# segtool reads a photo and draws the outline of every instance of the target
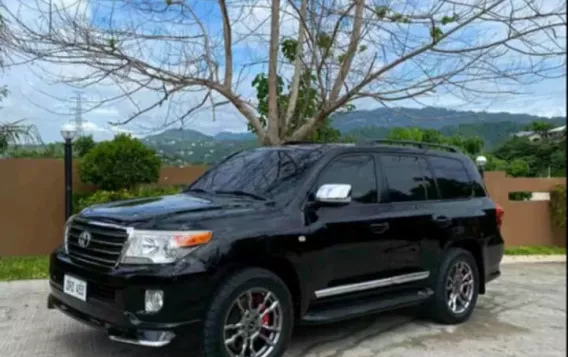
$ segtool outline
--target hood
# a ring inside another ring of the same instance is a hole
[[[245,209],[265,204],[265,202],[252,200],[213,196],[209,197],[199,197],[185,193],[162,196],[158,197],[134,199],[114,202],[88,207],[83,210],[80,214],[83,218],[103,219],[113,221],[135,221],[151,219],[180,214],[219,211],[219,213]]]

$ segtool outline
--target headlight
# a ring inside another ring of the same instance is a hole
[[[64,250],[67,255],[68,253],[68,240],[70,228],[70,225],[75,215],[73,215],[66,221],[65,225],[64,234]]]
[[[164,264],[174,262],[185,256],[199,246],[210,241],[212,237],[212,231],[160,231],[138,230],[132,229],[129,233],[130,237],[128,241],[128,245],[122,258],[122,263],[129,264]]]

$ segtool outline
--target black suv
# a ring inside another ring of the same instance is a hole
[[[49,308],[55,308],[83,322],[107,329],[111,340],[153,347],[164,346],[183,333],[199,337],[201,351],[205,357],[240,356],[280,357],[288,344],[294,324],[326,323],[417,304],[435,320],[451,324],[462,323],[470,317],[479,294],[485,294],[487,282],[499,276],[504,242],[499,230],[504,211],[488,197],[479,170],[467,156],[452,148],[410,143],[375,142],[367,144],[313,144],[291,143],[277,147],[266,147],[234,153],[207,171],[180,194],[115,202],[87,208],[66,222],[64,244],[51,255]]]

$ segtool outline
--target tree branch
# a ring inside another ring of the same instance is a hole
[[[294,73],[290,90],[290,96],[282,130],[285,132],[288,127],[295,110],[299,91],[300,77],[303,70],[302,66],[303,60],[303,52],[305,29],[304,21],[299,21],[298,38],[296,49],[294,67]],[[302,0],[300,11],[300,17],[305,18],[307,10],[307,0]]]
[[[233,68],[232,51],[232,33],[231,26],[225,0],[218,0],[222,15],[223,19],[223,32],[224,38],[225,60],[225,72],[224,85],[230,89],[232,85],[232,72]]]
[[[270,142],[266,142],[266,144],[277,143],[279,136],[279,124],[278,101],[278,80],[277,65],[279,41],[279,32],[280,22],[279,20],[280,0],[272,0],[271,15],[271,31],[269,49],[269,61],[268,84],[268,107],[267,130],[267,137]]]
[[[329,101],[334,101],[338,98],[339,93],[351,66],[353,58],[357,51],[360,39],[363,19],[363,12],[365,1],[363,0],[355,0],[355,12],[353,26],[347,51],[344,59],[329,96]]]

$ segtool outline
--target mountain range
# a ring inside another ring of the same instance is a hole
[[[429,107],[421,109],[403,108],[381,108],[370,110],[360,110],[344,113],[334,114],[330,119],[331,125],[342,133],[359,139],[380,139],[386,137],[389,130],[395,127],[415,127],[436,129],[447,135],[478,136],[484,140],[486,149],[491,149],[503,142],[512,134],[522,130],[527,124],[539,120],[545,120],[551,122],[554,126],[566,125],[566,117],[545,118],[526,114],[496,113],[465,111],[460,111],[442,108]],[[190,129],[169,129],[158,134],[145,137],[143,141],[150,146],[155,148],[165,161],[172,164],[193,163],[211,163],[235,150],[258,146],[256,136],[249,132],[236,133],[232,132],[221,132],[212,136]]]

